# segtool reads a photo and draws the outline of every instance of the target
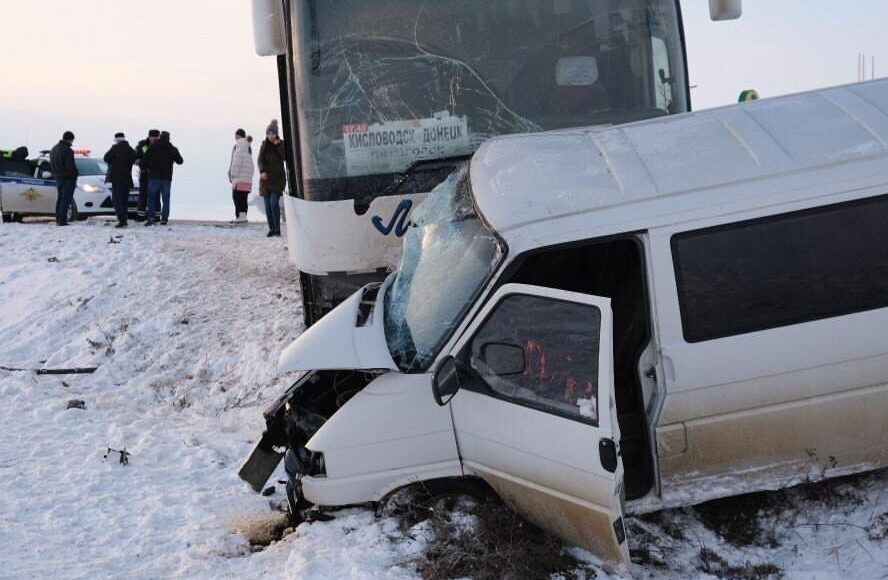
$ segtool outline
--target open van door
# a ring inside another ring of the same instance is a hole
[[[507,284],[500,288],[456,346],[454,358],[448,357],[439,365],[435,380],[436,397],[442,402],[439,381],[458,381],[459,390],[450,403],[464,473],[482,477],[516,511],[545,529],[612,562],[629,564],[621,498],[623,470],[617,444],[619,437],[613,393],[612,344],[612,315],[609,298],[520,284]]]

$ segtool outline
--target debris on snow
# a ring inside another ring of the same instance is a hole
[[[124,448],[120,450],[113,449],[108,447],[106,452],[103,456],[103,460],[105,460],[113,453],[119,454],[119,465],[125,466],[129,464],[129,458],[131,454]]]
[[[86,402],[81,399],[72,399],[67,402],[67,409],[75,409],[86,410]]]

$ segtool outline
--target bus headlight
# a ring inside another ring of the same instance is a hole
[[[105,191],[105,188],[102,186],[88,183],[82,186],[83,191],[87,193],[100,193]]]

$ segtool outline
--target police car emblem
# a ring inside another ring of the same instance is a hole
[[[33,201],[43,196],[34,188],[30,188],[26,190],[21,194],[29,201]]]

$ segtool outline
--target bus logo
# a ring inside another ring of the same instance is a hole
[[[402,237],[406,232],[409,225],[407,218],[412,207],[413,203],[411,199],[404,199],[398,205],[388,224],[384,224],[382,217],[376,215],[371,218],[371,221],[374,226],[383,236],[387,236],[394,230],[396,237]]]

